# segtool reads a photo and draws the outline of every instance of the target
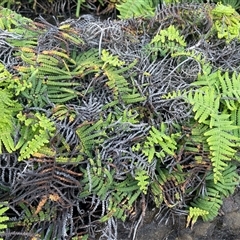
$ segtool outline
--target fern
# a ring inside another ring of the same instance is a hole
[[[237,75],[236,72],[233,73],[230,79],[229,74],[229,72],[226,72],[222,75],[220,71],[218,71],[218,75],[219,83],[221,90],[221,96],[225,103],[228,109],[232,111],[237,109],[239,107],[240,99],[240,89],[239,84],[240,78],[240,74]]]
[[[4,8],[0,6],[0,29],[10,31],[18,30],[17,31],[16,33],[21,34],[21,29],[23,34],[23,28],[22,30],[20,26],[25,24],[29,24],[33,21],[7,8]]]
[[[223,5],[222,3],[218,3],[215,8],[211,11],[212,16],[213,14],[214,24],[214,28],[217,33],[218,38],[224,38],[228,44],[230,42],[234,39],[239,39],[240,33],[239,28],[240,26],[239,15],[233,7],[229,5],[227,6]]]
[[[206,183],[208,188],[213,188],[219,191],[220,195],[223,197],[227,197],[233,194],[235,190],[237,185],[239,184],[240,178],[237,172],[237,170],[236,166],[231,163],[230,163],[222,173],[222,176],[216,184],[214,181],[214,173],[210,173],[206,178]]]
[[[5,216],[5,212],[10,208],[8,207],[7,207],[2,204],[0,206],[0,234],[4,233],[2,231],[7,229],[8,228],[8,224],[7,223],[9,219],[9,217]],[[2,240],[4,239],[0,237],[0,240]]]
[[[102,61],[103,60],[99,59],[99,55],[98,50],[94,49],[91,49],[78,55],[75,60],[76,62],[76,68],[72,70],[75,74],[76,73],[78,77],[83,77],[91,73],[98,73],[100,70],[102,66]]]
[[[136,17],[150,17],[154,15],[154,10],[153,1],[149,0],[123,0],[123,2],[119,4],[116,5],[116,9],[120,12],[119,18],[122,19],[124,19]]]
[[[188,217],[187,225],[188,223],[189,225],[192,220],[192,227],[200,215],[204,221],[209,221],[214,219],[218,214],[220,208],[222,204],[222,198],[228,196],[233,193],[236,187],[239,183],[239,177],[236,170],[236,166],[229,164],[222,172],[222,176],[217,183],[215,179],[214,173],[209,175],[206,179],[206,185],[207,191],[206,196],[200,197],[195,200],[190,204],[195,208],[191,208]]]
[[[94,124],[90,122],[83,122],[78,128],[76,131],[77,135],[79,136],[80,142],[80,152],[84,153],[85,154],[89,157],[93,157],[92,154],[92,150],[93,150],[95,145],[98,144],[102,143],[104,138],[102,137],[106,136],[104,129],[103,127],[102,129],[103,124],[103,120],[101,118],[100,120],[94,123]]]
[[[219,193],[217,190],[208,188],[208,191],[207,196],[198,198],[198,199],[191,204],[194,207],[196,207],[208,212],[208,214],[205,214],[200,217],[202,217],[204,221],[210,221],[214,219],[218,214],[220,208],[223,202]]]
[[[83,170],[84,174],[85,172],[86,180],[83,180],[83,183],[87,183],[84,188],[83,190],[85,190],[80,194],[80,198],[88,195],[94,194],[98,195],[101,200],[105,199],[108,192],[112,189],[113,183],[113,176],[114,172],[115,171],[111,172],[107,169],[106,168],[104,169],[101,163],[101,160],[99,155],[97,155],[96,159],[89,159],[90,164],[91,168],[90,172]]]
[[[187,174],[184,174],[183,170],[182,170],[180,165],[176,165],[176,168],[174,172],[170,172],[166,167],[159,162],[158,161],[156,168],[156,175],[155,179],[153,179],[151,184],[150,185],[150,191],[153,195],[154,197],[154,201],[159,207],[161,203],[169,208],[178,208],[178,206],[182,204],[181,203],[184,197],[184,191],[182,187],[180,186],[184,186],[186,179]]]
[[[124,76],[124,73],[130,69],[137,64],[137,61],[134,61],[126,67],[123,67],[124,62],[119,60],[117,57],[112,55],[104,49],[102,51],[101,59],[99,59],[98,50],[92,49],[76,58],[77,67],[73,70],[75,75],[79,77],[84,78],[89,74],[94,74],[94,77],[92,81],[97,81],[99,77],[103,74],[107,77],[106,86],[112,91],[114,99],[109,105],[105,106],[107,108],[116,104],[120,100],[127,104],[132,103],[139,102],[145,100],[145,97],[141,96],[136,90],[132,91],[130,88],[130,84]],[[85,95],[90,91],[90,86],[87,87],[82,94]],[[118,68],[121,67],[121,69]]]
[[[104,49],[103,48],[101,58],[104,63],[105,64],[101,67],[104,69],[105,65],[109,64],[110,65],[115,67],[119,66],[117,67],[120,67],[125,64],[122,60],[121,62],[117,56],[114,56],[109,53],[109,52]]]
[[[15,101],[11,100],[12,96],[8,91],[0,89],[0,108],[2,116],[0,120],[0,129],[1,133],[0,138],[0,153],[4,152],[4,148],[10,153],[14,151],[15,149],[15,140],[14,142],[15,129],[16,119],[13,117],[22,109],[20,105],[17,101]]]
[[[229,165],[224,161],[229,161],[233,159],[233,158],[236,153],[236,141],[239,141],[239,137],[237,137],[230,133],[233,130],[239,128],[239,127],[232,125],[232,123],[229,119],[230,115],[224,114],[219,115],[215,114],[211,117],[215,120],[211,123],[213,128],[204,133],[204,135],[208,137],[207,140],[210,149],[212,165],[213,165],[214,169],[213,168],[214,174],[214,180],[216,184],[222,177],[222,171]]]
[[[230,5],[236,10],[240,8],[240,2],[237,0],[222,0],[221,3],[226,6]]]
[[[204,123],[210,118],[211,120],[211,115],[213,114],[217,114],[219,109],[220,101],[220,96],[216,94],[215,89],[213,88],[207,87],[203,87],[201,88],[194,91],[196,92],[191,91],[187,94],[187,98],[191,105],[193,105],[193,110],[195,114],[194,118],[200,123]],[[211,121],[210,123],[210,129],[212,126]]]
[[[147,171],[138,169],[136,172],[136,174],[135,178],[138,182],[138,184],[137,184],[142,192],[145,194],[147,193],[147,191],[149,183],[149,176],[147,175]]]
[[[142,153],[146,156],[148,157],[148,162],[150,163],[152,162],[154,158],[162,159],[168,155],[174,156],[175,155],[175,151],[177,148],[177,139],[180,135],[178,133],[172,134],[169,137],[166,133],[167,127],[166,125],[162,123],[160,127],[161,129],[159,130],[152,126],[152,127],[149,133],[151,135],[146,138],[146,140],[142,147],[139,143],[131,148],[135,151],[138,151],[142,149]]]
[[[75,82],[70,81],[74,78],[74,75],[70,73],[69,67],[71,67],[71,65],[68,67],[67,63],[75,64],[75,61],[66,55],[63,50],[59,49],[59,51],[50,51],[44,50],[41,54],[37,54],[33,48],[25,47],[20,48],[21,57],[25,64],[25,66],[19,66],[14,69],[20,71],[21,77],[19,78],[15,78],[13,82],[10,82],[9,88],[17,92],[15,93],[24,99],[23,100],[27,101],[29,108],[30,106],[39,107],[43,107],[51,102],[56,103],[62,103],[77,97],[82,94],[74,89],[82,84]]]
[[[20,153],[19,160],[27,159],[28,158],[33,154],[39,151],[39,149],[43,147],[48,144],[49,144],[50,137],[54,135],[55,129],[54,123],[49,120],[46,116],[42,115],[39,113],[37,113],[33,115],[24,115],[20,112],[17,117],[18,117],[19,121],[22,125],[20,132],[20,138],[15,148],[20,150]]]
[[[165,56],[169,53],[173,53],[177,51],[181,51],[185,49],[186,43],[184,40],[183,36],[181,36],[178,30],[172,25],[171,24],[168,28],[160,30],[160,32],[156,35],[154,37],[151,41],[147,46],[147,50],[151,52],[153,56],[153,60],[157,59],[158,53],[160,53],[160,56]]]
[[[240,106],[237,107],[239,108],[237,108],[232,111],[231,110],[230,121],[232,121],[232,124],[236,126],[240,126]],[[240,128],[235,128],[237,129],[233,129],[232,132],[235,137],[240,137]]]
[[[22,202],[18,204],[19,207],[22,211],[22,218],[11,221],[10,225],[8,226],[13,227],[16,225],[20,226],[23,228],[23,232],[25,232],[29,233],[29,237],[31,236],[33,239],[41,237],[41,239],[52,239],[56,239],[54,235],[53,231],[51,231],[44,231],[52,228],[52,230],[54,229],[54,224],[51,220],[56,218],[56,209],[55,209],[48,204],[50,203],[44,202],[44,203],[40,210],[37,213],[37,208],[33,207],[29,207],[24,203]],[[41,230],[42,228],[41,234],[37,233],[38,227],[41,223]],[[24,237],[24,233],[18,232],[12,232],[19,236],[23,235]]]
[[[149,186],[149,188],[153,197],[154,202],[157,208],[160,208],[164,200],[163,193],[164,195],[161,184],[157,181],[152,181]]]
[[[205,210],[201,209],[197,207],[190,207],[189,210],[189,215],[188,213],[186,228],[190,225],[191,225],[191,229],[196,222],[199,216],[200,218],[200,216],[203,217],[209,214],[209,212]]]
[[[232,160],[236,155],[237,147],[236,143],[239,142],[238,127],[235,125],[229,119],[231,115],[226,114],[227,109],[235,111],[239,104],[238,78],[234,72],[231,79],[228,72],[223,73],[219,70],[211,74],[211,69],[206,69],[205,73],[207,76],[203,75],[206,80],[209,73],[212,78],[211,83],[209,87],[209,81],[203,81],[203,77],[200,78],[200,82],[203,86],[195,90],[190,90],[189,93],[183,93],[183,94],[193,107],[193,112],[195,112],[194,119],[203,124],[209,127],[209,130],[206,126],[202,134],[208,138],[200,137],[207,142],[208,147],[204,147],[210,150],[210,156],[214,173],[214,179],[215,183],[220,180],[222,171],[229,165],[225,162]],[[169,94],[165,97],[177,97],[181,95],[181,92],[179,93]],[[198,153],[198,149],[193,145],[191,150]],[[223,107],[225,110],[220,113]],[[236,114],[234,120],[236,123]],[[235,135],[231,134],[235,132]],[[198,159],[201,159],[199,155]]]

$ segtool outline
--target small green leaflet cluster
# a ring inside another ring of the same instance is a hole
[[[177,141],[175,141],[179,138],[180,134],[180,133],[171,134],[170,137],[167,133],[167,125],[163,123],[162,123],[159,130],[152,126],[149,132],[149,136],[146,137],[146,140],[143,145],[139,143],[131,148],[135,151],[139,151],[141,150],[144,155],[148,157],[148,162],[150,163],[152,162],[154,158],[161,159],[165,158],[168,155],[173,156],[175,155],[175,151],[177,148]]]
[[[227,43],[231,42],[234,39],[239,39],[240,37],[240,16],[236,11],[231,5],[223,5],[222,3],[218,3],[211,13],[213,17],[214,21],[214,27],[215,31],[217,31],[218,38],[225,38]]]
[[[149,179],[150,181],[148,174],[146,170],[139,170],[141,169],[137,170],[135,178],[138,182],[138,184],[137,184],[142,192],[145,194],[147,194],[148,187],[149,183]]]
[[[178,51],[182,51],[186,47],[186,43],[183,37],[184,36],[181,36],[179,31],[172,25],[171,24],[168,28],[160,30],[158,34],[154,36],[154,37],[148,45],[147,48],[148,51],[152,52],[153,58],[154,59],[156,59],[158,52],[161,56],[165,56],[169,53],[173,53]]]
[[[39,113],[37,113],[33,115],[24,115],[20,112],[17,116],[19,123],[22,126],[20,130],[20,138],[15,148],[16,149],[20,149],[20,153],[19,160],[27,159],[33,154],[43,147],[48,144],[51,138],[54,134],[56,130],[55,125],[51,120],[44,115]]]

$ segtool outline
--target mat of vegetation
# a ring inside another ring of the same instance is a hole
[[[117,239],[118,228],[124,222],[130,224],[129,235],[134,239],[144,218],[148,205],[154,206],[156,210],[154,217],[156,221],[168,221],[176,216],[184,216],[186,227],[192,227],[199,217],[208,222],[218,215],[224,198],[232,194],[239,184],[240,102],[240,16],[233,7],[220,4],[178,4],[159,7],[155,10],[146,4],[138,5],[127,2],[120,7],[120,20],[101,20],[88,14],[53,25],[40,16],[33,21],[6,8],[0,8],[0,197],[0,237],[11,239]],[[130,18],[129,9],[137,17]]]

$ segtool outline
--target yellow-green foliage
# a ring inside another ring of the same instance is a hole
[[[14,151],[15,149],[14,135],[16,134],[17,123],[16,119],[16,115],[21,109],[21,105],[16,102],[18,101],[13,101],[12,99],[13,97],[11,93],[4,89],[4,90],[0,89],[0,108],[2,116],[0,120],[0,129],[1,133],[0,138],[0,153],[4,152],[4,148],[6,151],[10,153]]]
[[[132,147],[133,151],[137,151],[141,150],[144,155],[148,157],[148,162],[150,163],[152,162],[154,158],[163,159],[167,155],[174,156],[175,152],[177,148],[177,141],[176,141],[180,135],[179,133],[171,134],[170,137],[167,133],[167,127],[166,125],[162,123],[159,130],[154,127],[153,126],[149,132],[149,136],[147,136],[146,140],[143,145],[137,144],[138,145]]]
[[[8,225],[7,227],[7,221],[8,223],[9,217],[7,216],[5,216],[5,212],[10,208],[8,207],[7,207],[1,204],[0,207],[0,230],[2,234],[2,230],[3,230],[7,229]],[[3,240],[3,238],[0,238],[0,240]]]
[[[154,60],[159,52],[161,56],[165,56],[168,53],[172,53],[183,50],[186,45],[186,43],[183,36],[181,36],[179,30],[172,25],[171,24],[168,28],[160,30],[158,34],[155,35],[147,47],[148,50],[152,52],[153,56]]]
[[[0,9],[0,24],[4,52],[1,56],[0,73],[0,108],[1,112],[0,127],[1,132],[0,139],[1,163],[9,160],[9,180],[1,189],[1,193],[8,190],[11,197],[11,208],[19,213],[15,222],[6,223],[9,228],[13,228],[17,225],[23,235],[44,239],[75,238],[77,233],[82,238],[92,234],[92,228],[98,230],[99,222],[107,228],[110,239],[118,221],[130,218],[138,224],[144,216],[146,201],[152,201],[159,210],[159,217],[162,209],[171,215],[179,212],[188,215],[187,226],[192,226],[200,216],[205,222],[216,217],[221,206],[223,198],[233,193],[239,182],[236,164],[233,160],[239,160],[239,151],[240,93],[239,84],[240,76],[237,70],[218,67],[220,63],[212,59],[202,46],[212,47],[211,41],[218,41],[226,45],[234,39],[238,42],[238,15],[230,8],[219,4],[214,8],[208,4],[209,16],[214,25],[206,34],[202,29],[202,24],[198,17],[191,23],[191,17],[201,10],[195,4],[188,6],[179,4],[175,9],[172,5],[164,7],[163,13],[159,8],[158,17],[150,19],[141,18],[121,21],[107,20],[103,22],[84,16],[76,21],[69,20],[56,26],[48,23],[43,19],[36,23],[5,9]],[[108,6],[112,9],[116,6],[120,12],[121,18],[152,15],[157,1],[111,1],[107,1]],[[191,29],[193,33],[183,35],[186,29]],[[78,1],[78,13],[84,1]],[[22,167],[16,175],[17,163]],[[56,221],[62,224],[55,226]],[[216,38],[224,38],[226,42]]]
[[[136,17],[150,17],[154,15],[154,4],[152,0],[125,0],[119,2],[121,3],[116,5],[116,9],[120,12],[119,18],[122,19],[124,19]]]
[[[49,144],[49,141],[55,132],[56,129],[53,122],[44,115],[39,113],[33,114],[23,114],[20,112],[17,116],[19,122],[22,126],[21,130],[20,131],[20,138],[16,146],[16,149],[20,149],[20,153],[19,160],[27,159],[41,148]]]
[[[212,17],[213,15],[214,28],[217,32],[217,35],[219,39],[224,38],[226,41],[228,43],[234,39],[239,39],[240,37],[240,16],[232,6],[228,5],[227,6],[220,3],[218,3],[215,8],[211,11]]]

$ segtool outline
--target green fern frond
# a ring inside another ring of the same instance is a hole
[[[34,115],[24,115],[20,112],[17,117],[22,125],[20,132],[20,138],[15,148],[20,150],[20,153],[19,160],[27,159],[28,158],[33,154],[37,152],[41,148],[48,144],[49,144],[50,137],[54,135],[56,129],[54,123],[49,120],[46,116],[39,113],[37,113]]]
[[[150,0],[123,0],[122,3],[116,5],[116,9],[120,12],[119,18],[122,19],[141,17],[152,17],[154,14],[155,8],[154,10],[153,2]]]
[[[107,168],[103,168],[101,161],[100,156],[97,152],[97,155],[95,159],[89,159],[90,166],[89,169],[82,169],[82,171],[85,177],[84,178],[82,182],[84,185],[83,191],[81,192],[80,197],[84,197],[88,196],[92,194],[96,194],[98,196],[102,199],[106,199],[107,192],[111,190],[113,185],[113,177],[114,171],[110,172]]]
[[[239,39],[240,35],[240,30],[239,32],[240,24],[240,20],[239,15],[234,8],[230,5],[226,6],[219,2],[211,12],[212,15],[214,20],[214,25],[213,29],[217,30],[217,35],[220,39],[224,38],[228,44],[230,42],[234,39]]]
[[[240,80],[240,74],[237,75],[236,72],[233,73],[230,79],[228,70],[227,72],[226,72],[222,75],[220,71],[218,72],[219,84],[221,88],[221,96],[222,98],[226,104],[227,108],[232,111],[239,107],[240,99],[240,88],[239,84]]]
[[[81,124],[76,131],[76,132],[79,137],[80,141],[80,145],[79,147],[81,152],[85,154],[89,157],[92,158],[92,150],[93,150],[95,145],[101,143],[103,140],[103,136],[107,136],[106,135],[103,128],[102,129],[103,124],[103,120],[101,118],[100,120],[94,123],[94,124],[91,122],[85,122]]]
[[[205,132],[209,130],[209,126],[204,124],[195,124],[191,130],[191,134],[185,138],[184,148],[186,152],[190,152],[195,154],[195,158],[198,158],[203,154],[209,153],[209,146],[207,142],[207,136],[204,135]]]
[[[154,37],[151,41],[147,46],[147,50],[151,52],[153,55],[153,59],[157,59],[158,52],[162,56],[166,56],[167,53],[172,53],[176,52],[183,51],[186,45],[186,43],[184,39],[184,36],[181,36],[178,30],[172,25],[171,24],[168,28],[160,30],[160,32],[156,35]]]
[[[8,88],[9,83],[14,80],[12,78],[12,76],[2,63],[0,63],[0,86],[2,87],[6,87]]]
[[[55,57],[45,53],[46,54],[38,54],[36,59],[37,63],[42,64],[44,64],[52,66],[56,66],[61,63],[60,59],[59,59]]]
[[[132,92],[131,88],[129,83],[124,76],[124,72],[125,72],[133,67],[133,66],[138,62],[134,61],[126,67],[122,67],[121,69],[116,69],[118,68],[109,65],[104,68],[103,70],[105,75],[107,76],[108,80],[105,84],[112,90],[114,97],[115,100],[119,100],[122,99],[124,103],[128,103],[126,104],[142,101],[146,98],[142,96],[137,92]]]
[[[108,50],[103,49],[102,51],[101,58],[104,63],[103,67],[102,68],[106,67],[104,66],[108,64],[114,67],[120,67],[125,64],[122,60],[121,62],[117,56],[114,56],[107,51]]]
[[[2,204],[0,204],[0,233],[3,233],[3,230],[6,230],[8,227],[7,221],[8,223],[9,217],[7,216],[5,216],[5,212],[10,208]],[[3,240],[3,238],[0,238],[0,240]]]
[[[236,10],[238,10],[240,7],[240,2],[237,0],[222,0],[221,3],[226,6],[230,5]]]
[[[190,84],[193,86],[202,86],[215,87],[215,84],[218,83],[218,75],[220,70],[214,71],[212,73],[212,66],[208,63],[202,65],[202,72],[198,74],[198,76],[197,80]]]
[[[210,221],[214,219],[218,214],[219,210],[220,209],[223,202],[221,196],[217,190],[210,188],[208,188],[208,191],[206,196],[198,198],[198,199],[194,201],[191,205],[194,207],[197,207],[209,213],[207,214],[202,215],[203,220],[206,221]]]
[[[215,89],[206,86],[201,88],[194,91],[190,91],[187,95],[187,98],[190,104],[193,105],[193,110],[195,113],[194,119],[198,121],[200,123],[204,123],[210,118],[212,114],[214,114],[218,113],[220,104],[220,96],[216,94]],[[210,129],[212,127],[211,123],[210,125]]]
[[[214,182],[216,183],[221,179],[222,175],[222,171],[226,169],[227,165],[228,164],[224,161],[229,161],[233,158],[236,153],[236,141],[239,141],[239,138],[230,133],[232,132],[231,131],[236,129],[240,127],[232,125],[232,123],[229,119],[230,116],[226,114],[222,114],[220,115],[216,114],[212,114],[212,119],[215,120],[211,122],[212,129],[211,129],[204,133],[204,135],[208,137],[207,140],[210,149],[212,165],[213,165],[214,178]]]
[[[46,50],[42,51],[42,54],[47,55],[54,56],[55,58],[59,58],[65,66],[65,67],[67,66],[66,62],[69,62],[69,64],[72,63],[70,64],[76,65],[76,61],[72,58],[69,56],[68,55],[64,49],[60,49],[56,50]]]
[[[166,134],[167,128],[167,126],[163,123],[162,123],[159,130],[152,126],[151,130],[149,131],[149,135],[146,139],[142,147],[139,143],[131,148],[135,151],[143,150],[142,151],[143,154],[148,157],[148,163],[152,162],[153,158],[156,157],[160,159],[162,159],[168,155],[174,156],[175,155],[175,151],[177,148],[177,141],[176,141],[180,135],[178,133],[169,135]]]
[[[118,74],[118,71],[113,67],[106,67],[104,70],[105,73],[108,78],[108,82],[106,83],[107,85],[113,92],[115,99],[118,99],[119,95],[121,96],[120,93],[123,94],[128,94],[129,90],[128,86],[129,84],[126,80],[122,75]]]
[[[154,203],[155,203],[157,208],[161,208],[160,207],[164,200],[163,197],[163,193],[161,185],[158,181],[153,181],[149,186],[151,193],[153,196]]]
[[[204,217],[204,216],[209,214],[209,212],[200,208],[196,207],[190,207],[189,210],[189,215],[188,213],[186,228],[190,225],[191,225],[191,229],[199,217]]]
[[[188,220],[190,220],[186,223],[190,224],[191,219],[195,221],[191,223],[192,227],[194,223],[200,215],[204,221],[210,221],[214,219],[218,214],[220,208],[222,204],[223,197],[227,197],[235,191],[236,187],[239,183],[239,176],[236,169],[236,165],[230,164],[222,171],[222,175],[218,182],[215,182],[214,172],[209,174],[206,179],[206,188],[207,190],[206,195],[196,199],[191,205],[195,207],[192,210],[192,214],[189,213]]]
[[[80,86],[81,84],[76,82],[72,82],[73,76],[70,72],[69,68],[71,65],[68,67],[64,59],[65,59],[71,62],[72,61],[61,49],[58,53],[54,52],[55,55],[49,57],[49,51],[42,51],[45,53],[37,55],[31,48],[22,48],[22,50],[28,53],[33,54],[33,58],[27,58],[28,68],[30,71],[24,70],[26,71],[19,73],[22,75],[20,79],[15,78],[14,83],[10,83],[12,89],[16,91],[18,95],[20,94],[27,102],[29,106],[43,107],[51,102],[56,103],[63,103],[75,98],[82,94],[72,88],[75,86]],[[53,61],[49,64],[46,62],[51,60]],[[18,66],[17,70],[22,70]],[[59,57],[63,56],[60,61]],[[39,63],[36,65],[36,61]]]
[[[24,17],[21,15],[7,8],[0,7],[0,29],[9,31],[13,31],[20,28],[21,25],[32,23],[32,22],[33,21],[28,18]],[[17,33],[19,34],[19,30],[18,31]]]
[[[4,148],[10,153],[14,151],[15,149],[14,134],[15,136],[15,127],[16,121],[14,117],[22,108],[17,102],[12,100],[12,96],[8,91],[0,89],[0,109],[2,116],[0,120],[0,133],[1,131],[0,138],[0,153],[2,153]]]
[[[142,192],[145,194],[147,193],[147,191],[149,183],[149,177],[147,171],[142,169],[140,170],[139,168],[136,172],[135,176],[135,180],[139,181],[138,182],[138,184],[137,184]]]
[[[224,171],[222,171],[222,175],[218,182],[216,184],[214,181],[214,173],[210,173],[206,178],[206,183],[208,188],[213,188],[219,191],[220,195],[223,197],[227,197],[234,193],[234,192],[240,181],[240,178],[237,172],[237,168],[236,166],[232,164],[228,164],[228,165]]]
[[[76,68],[72,70],[78,76],[83,77],[91,73],[98,73],[100,70],[103,64],[103,62],[100,58],[99,60],[99,53],[97,49],[91,49],[78,55],[75,60],[76,62]]]
[[[230,116],[230,121],[232,121],[233,125],[238,126],[240,126],[240,106],[238,106],[235,110],[231,111]],[[232,132],[234,136],[240,138],[240,128],[235,128],[237,129],[233,129]]]
[[[122,219],[120,220],[125,221],[127,217],[129,212],[133,209],[133,205],[134,203],[140,195],[142,191],[140,190],[136,180],[135,180],[128,175],[128,176],[125,180],[118,183],[115,183],[112,187],[111,193],[107,199],[108,203],[108,210],[107,214],[100,219],[101,223],[106,221],[112,217],[116,217],[118,219]]]

